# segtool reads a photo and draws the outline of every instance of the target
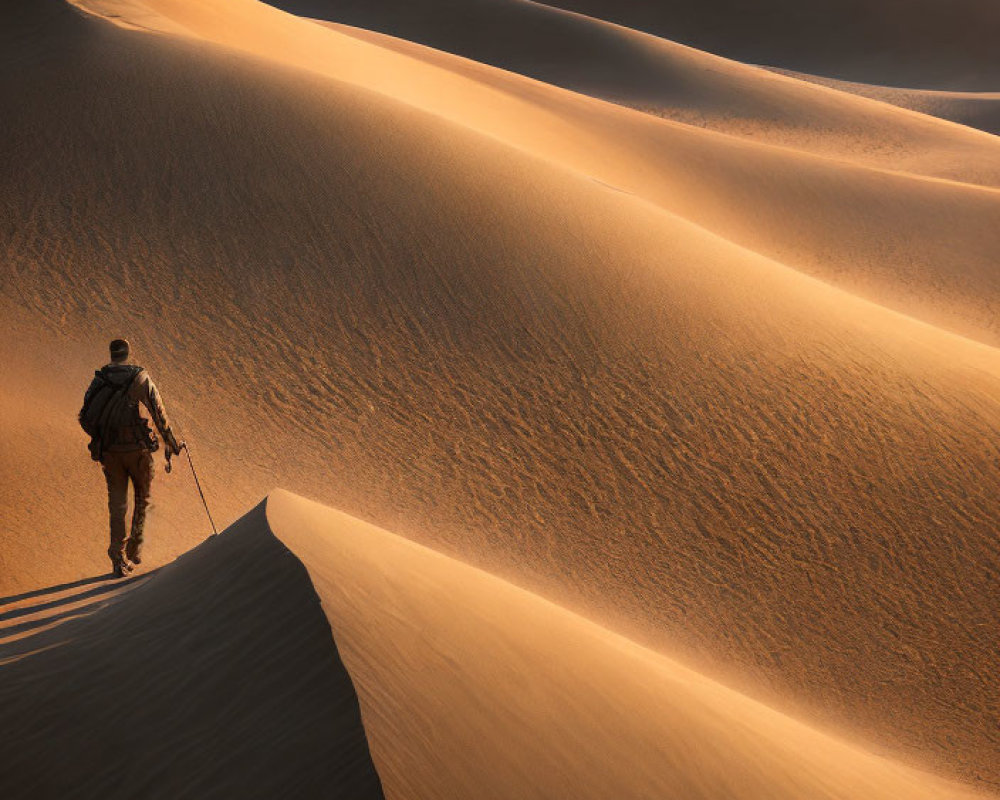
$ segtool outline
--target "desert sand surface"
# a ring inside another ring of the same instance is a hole
[[[85,616],[13,644],[0,627],[0,721],[19,736],[4,739],[0,785],[5,797],[383,797],[415,797],[582,798],[678,796],[688,798],[891,798],[975,800],[986,795],[882,759],[821,733],[494,576],[344,514],[278,490],[229,528],[157,572],[130,579],[131,586]],[[343,663],[320,608],[320,600],[343,652]],[[360,715],[372,733],[370,756]],[[357,696],[346,669],[360,677]],[[213,722],[224,711],[224,729]]]
[[[532,82],[526,83],[482,67],[484,62],[580,92],[677,115],[679,120],[872,166],[997,187],[998,155],[996,137],[841,93],[824,91],[811,82],[779,79],[774,72],[734,62],[597,20],[541,5],[510,0],[481,0],[464,4],[459,26],[443,28],[444,34],[429,35],[426,23],[442,0],[423,0],[405,13],[388,1],[370,6],[368,14],[349,15],[339,4],[325,4],[326,19],[335,23],[350,20],[362,27],[336,26],[338,35],[307,30],[298,19],[272,10],[253,0],[193,4],[168,0],[148,0],[133,14],[133,0],[79,0],[78,4],[125,24],[154,24],[150,11],[159,11],[163,30],[186,29],[192,34],[348,80],[510,140],[529,122],[525,102],[596,132],[601,126],[594,116],[607,118],[610,111]],[[625,137],[634,148],[642,131],[653,129],[661,138],[671,135],[646,119],[617,116],[613,133],[619,147]],[[455,53],[475,56],[475,62],[452,59],[405,40],[421,41]],[[542,144],[536,135],[513,140],[536,151]],[[365,27],[403,35],[403,40],[364,32]],[[503,118],[516,109],[518,125]],[[567,155],[557,148],[545,155]],[[510,96],[521,101],[512,110]],[[686,129],[674,128],[675,138]]]
[[[785,70],[774,70],[781,74],[876,100],[952,121],[996,135],[1000,134],[1000,92],[967,92],[911,89],[844,81]]]
[[[974,793],[849,747],[510,584],[412,542],[285,492],[274,492],[266,502],[267,519],[274,532],[303,561],[321,597],[350,672],[357,675],[363,713],[372,735],[372,752],[389,797],[434,798],[661,798],[665,797],[797,800],[804,798],[934,799],[977,797]],[[462,765],[445,764],[443,755],[466,749]]]
[[[28,639],[10,641],[9,597],[0,608],[0,760],[0,794],[6,798],[267,798],[284,797],[383,798],[382,789],[369,754],[355,690],[338,654],[318,598],[301,563],[269,532],[263,503],[226,531],[158,572],[129,580],[133,585],[78,619],[68,620]],[[24,611],[44,604],[50,595],[24,599],[14,607]]]
[[[601,20],[543,4],[518,0],[383,0],[375,3],[335,2],[331,0],[276,0],[269,4],[302,15],[338,24],[341,31],[360,36],[420,58],[421,52],[414,42],[532,77],[550,84],[644,110],[674,120],[748,138],[860,160],[888,163],[903,152],[927,154],[929,162],[940,158],[941,152],[961,148],[970,159],[995,158],[996,141],[913,116],[902,117],[876,105],[810,89],[816,83],[970,126],[993,132],[995,97],[992,93],[865,90],[852,84],[790,73],[801,80],[779,82],[768,77],[768,71]],[[376,31],[396,38],[378,37]]]
[[[227,526],[279,484],[518,585],[767,704],[779,731],[793,718],[844,739],[868,782],[914,781],[903,765],[988,791],[999,784],[997,667],[1000,378],[997,319],[998,196],[990,160],[913,154],[880,164],[738,137],[641,113],[492,67],[318,25],[251,2],[88,3],[89,13],[55,0],[2,3],[0,101],[6,112],[0,206],[0,353],[13,380],[0,383],[1,594],[17,596],[106,572],[103,482],[74,420],[84,389],[112,337],[126,334],[159,385],[179,433],[190,442],[216,518]],[[169,478],[158,470],[144,568],[155,569],[203,540],[208,531],[189,472],[181,464]],[[321,594],[363,705],[392,664],[366,664],[352,627]],[[859,798],[865,792],[812,775],[828,762],[815,753],[772,774],[787,793],[801,781]],[[404,747],[397,718],[364,719],[376,753]],[[39,633],[42,637],[120,610],[161,581],[161,571],[109,608]],[[721,745],[692,738],[672,763],[713,764]],[[438,751],[435,767],[461,769],[466,752]],[[619,643],[590,648],[621,666]],[[659,723],[644,716],[632,736]],[[481,608],[494,590],[474,590]]]
[[[762,0],[751,5],[735,0],[711,0],[695,4],[677,0],[663,0],[653,3],[636,0],[555,0],[554,5],[652,33],[745,62],[770,65],[847,80],[927,89],[995,91],[1000,83],[1000,63],[994,46],[1000,25],[1000,6],[990,0],[955,0],[945,3],[932,0],[823,0]]]
[[[862,91],[851,84],[789,73],[809,80],[774,81],[775,71],[739,63],[618,26],[546,6],[512,0],[467,3],[456,27],[433,25],[438,0],[423,0],[420,4],[406,3],[406,8],[420,8],[420,16],[412,18],[389,2],[365,6],[367,13],[347,14],[340,4],[327,4],[324,17],[341,32],[481,80],[491,75],[479,65],[486,63],[551,84],[648,112],[664,118],[740,137],[870,165],[941,175],[943,162],[996,163],[998,140],[928,118],[924,114],[979,128],[989,124],[995,94],[946,92]],[[922,113],[901,116],[880,104],[886,102]],[[815,84],[848,91],[848,96],[814,90]],[[470,62],[443,57],[439,50],[468,57]],[[859,95],[882,103],[858,102],[849,95]]]
[[[311,25],[251,0],[191,3],[151,0],[142,9],[159,8],[170,20],[216,42],[260,53],[286,64],[318,70],[485,134],[659,206],[748,249],[779,260],[909,314],[992,344],[998,340],[998,283],[994,255],[1000,248],[1000,190],[994,188],[1000,163],[995,137],[966,129],[954,129],[985,140],[995,150],[992,158],[943,157],[916,165],[904,154],[890,171],[718,134],[691,126],[672,123],[504,73],[490,72],[486,81],[427,64],[335,31]],[[127,13],[127,0],[87,0],[87,7],[120,16]],[[922,170],[950,177],[947,181],[929,180]],[[886,113],[910,114],[881,104]]]

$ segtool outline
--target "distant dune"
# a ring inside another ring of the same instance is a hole
[[[743,61],[780,67],[852,81],[917,88],[980,91],[1000,90],[1000,64],[995,45],[1000,25],[1000,6],[991,0],[812,0],[763,0],[750,4],[734,0],[714,0],[692,3],[682,0],[555,0],[552,4],[619,23]]]
[[[0,383],[0,502],[4,510],[0,592],[19,593],[105,571],[103,485],[74,420],[83,389],[113,336],[126,334],[154,376],[201,469],[216,517],[229,523],[276,485],[284,485],[523,586],[841,738],[860,750],[989,788],[999,783],[995,629],[1000,409],[998,167],[988,156],[994,138],[931,119],[926,152],[908,124],[921,116],[815,86],[802,90],[898,121],[907,145],[849,155],[839,137],[793,148],[668,121],[463,59],[299,20],[253,2],[87,2],[116,24],[53,0],[0,5],[0,91],[10,168],[0,175],[0,354],[12,379]],[[207,526],[189,475],[181,467],[169,478],[158,471],[148,567],[165,562],[202,540]],[[360,639],[344,628],[345,658],[366,704],[392,663],[365,663]],[[786,796],[802,781],[824,782],[826,755],[782,765]],[[415,759],[388,719],[370,728],[375,750]],[[689,745],[708,763],[720,753],[710,738]],[[741,737],[734,752],[748,764],[751,742]],[[574,616],[570,627],[586,639],[594,630]],[[794,723],[768,710],[779,732]]]
[[[355,692],[334,645],[318,599],[301,564],[268,531],[263,503],[226,532],[143,581],[123,598],[23,642],[4,643],[12,611],[0,598],[0,759],[0,795],[9,800],[48,798],[240,798],[315,797],[377,800],[383,796],[368,750]],[[48,595],[20,603],[21,611],[53,602]]]
[[[923,117],[896,114],[890,108],[817,89],[812,82],[779,80],[769,71],[721,58],[674,42],[545,5],[521,0],[388,0],[360,3],[311,0],[280,0],[269,4],[343,25],[338,30],[449,68],[483,77],[483,71],[421,50],[416,42],[589,95],[656,113],[663,117],[730,134],[875,165],[901,168],[920,171],[914,160],[941,165],[946,153],[961,153],[966,166],[997,164],[999,141]],[[952,118],[948,108],[927,104],[917,110]],[[397,38],[377,37],[345,26],[380,32]]]
[[[952,121],[996,135],[1000,134],[1000,92],[963,92],[908,89],[842,81],[783,70],[774,70],[794,78],[855,94]]]
[[[896,309],[992,344],[1000,340],[1000,277],[994,267],[1000,244],[1000,228],[993,223],[1000,213],[1000,154],[996,137],[917,117],[983,141],[990,153],[970,159],[957,150],[894,149],[885,136],[880,139],[888,151],[877,169],[861,154],[861,164],[832,160],[828,154],[799,152],[718,135],[691,126],[670,124],[498,71],[441,56],[416,58],[335,31],[319,29],[250,0],[192,5],[149,0],[141,10],[161,9],[171,26],[181,26],[212,41],[327,74],[499,140],[529,154],[633,194],[755,252],[767,255]],[[87,7],[127,20],[128,0],[88,0]],[[910,113],[878,104],[879,112],[910,117]],[[925,180],[927,176],[951,178],[946,182]],[[842,92],[837,97],[860,103]]]

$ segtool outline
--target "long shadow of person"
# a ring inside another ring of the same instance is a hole
[[[112,574],[91,577],[6,597],[0,599],[0,607],[30,599],[40,598],[79,588],[100,584],[86,590],[63,595],[55,599],[24,606],[19,606],[0,612],[0,640],[21,634],[36,628],[49,625],[67,618],[84,614],[104,596],[116,593],[123,588],[152,576],[157,570],[151,571],[122,580],[113,578]],[[64,606],[74,606],[60,613],[45,615],[29,621],[7,625],[2,624],[23,617],[40,614]]]
[[[112,573],[102,575],[90,577],[71,582],[51,586],[5,597],[0,597],[0,606],[18,602],[25,600],[69,590],[71,589],[93,584],[112,580]]]

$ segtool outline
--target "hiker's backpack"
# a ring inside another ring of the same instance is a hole
[[[120,383],[111,380],[105,368],[95,372],[96,386],[86,399],[78,415],[79,422],[84,431],[91,437],[90,450],[92,458],[96,461],[100,460],[104,445],[112,444],[113,432],[128,421],[132,404],[128,395],[135,378],[143,370],[139,367],[132,367],[132,374],[124,381]]]

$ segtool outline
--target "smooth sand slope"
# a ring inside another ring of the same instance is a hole
[[[263,503],[226,532],[153,575],[100,611],[11,644],[0,642],[0,794],[5,798],[277,798],[382,798],[381,786],[370,757],[353,685],[342,664],[317,597],[300,562],[269,533]],[[11,625],[6,619],[0,625],[0,638]]]
[[[1000,26],[1000,6],[991,0],[808,0],[763,0],[750,4],[734,0],[710,0],[693,4],[684,0],[613,0],[555,0],[551,4],[653,33],[742,61],[781,67],[853,81],[934,89],[994,91],[1000,87],[1000,64],[995,45]]]
[[[939,164],[951,154],[970,163],[994,159],[1000,142],[932,120],[896,113],[878,104],[815,90],[815,81],[778,81],[764,69],[733,61],[640,32],[547,5],[521,0],[381,0],[359,3],[326,0],[273,0],[270,4],[296,14],[344,24],[339,30],[351,34],[350,26],[399,37],[395,40],[354,32],[381,45],[421,57],[417,42],[579,92],[634,107],[674,120],[735,135],[876,165],[897,165],[905,158]],[[938,103],[894,103],[920,112],[964,122],[978,107],[968,99],[952,107],[937,92]]]
[[[989,343],[1000,342],[1000,278],[995,265],[1000,246],[1000,190],[900,173],[898,169],[922,170],[905,153],[890,172],[671,123],[498,71],[475,66],[476,76],[467,75],[468,64],[442,55],[448,66],[416,59],[332,30],[319,28],[251,0],[192,4],[182,0],[148,0],[141,10],[160,9],[173,25],[180,24],[213,41],[336,77],[493,137],[537,157],[635,195],[746,247],[831,281],[894,308]],[[995,185],[1000,169],[996,137],[968,130],[994,150],[992,158],[914,158],[935,174]],[[127,19],[130,4],[121,0],[86,1],[86,7]],[[886,113],[911,114],[882,105]]]
[[[193,445],[217,517],[228,522],[279,483],[496,572],[806,718],[812,716],[921,766],[974,780],[997,782],[996,598],[1000,376],[997,351],[877,306],[751,251],[668,210],[668,199],[714,213],[726,233],[768,231],[835,265],[920,275],[919,253],[935,248],[923,280],[880,284],[888,303],[896,289],[939,309],[949,280],[968,287],[953,318],[972,320],[992,304],[991,191],[868,169],[689,129],[530,82],[546,101],[540,106],[505,88],[487,96],[460,75],[420,73],[422,96],[393,57],[309,22],[295,22],[318,61],[308,73],[251,56],[247,47],[267,44],[266,26],[252,28],[243,51],[119,28],[53,1],[4,2],[0,88],[5,120],[0,290],[3,362],[18,379],[2,382],[3,592],[23,592],[105,570],[102,485],[73,421],[84,388],[112,336],[126,334],[157,379],[180,431]],[[206,527],[184,471],[159,481],[149,566],[198,542]]]
[[[267,499],[267,519],[274,531],[303,561],[321,597],[350,672],[355,675],[374,757],[390,798],[456,798],[648,798],[796,800],[826,798],[941,800],[979,795],[865,753],[807,727],[508,583],[348,516],[281,491]],[[461,761],[448,755],[463,752]]]
[[[909,89],[843,81],[784,70],[774,70],[790,77],[858,95],[952,121],[996,135],[1000,134],[1000,92],[968,92]]]

